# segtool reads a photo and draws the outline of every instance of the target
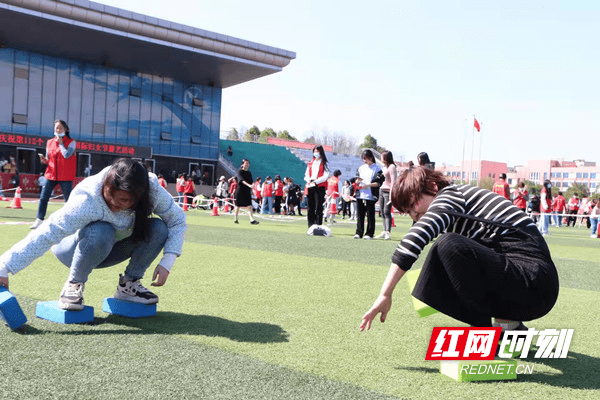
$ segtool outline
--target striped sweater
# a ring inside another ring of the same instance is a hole
[[[409,270],[424,248],[429,242],[442,233],[453,232],[474,239],[488,239],[500,235],[510,234],[511,230],[507,226],[523,228],[527,226],[535,226],[532,220],[522,211],[505,198],[488,190],[468,185],[451,185],[439,191],[427,211],[416,224],[415,223],[399,244],[392,258],[392,262],[404,270]],[[457,213],[505,225],[500,226],[478,221],[455,215]]]

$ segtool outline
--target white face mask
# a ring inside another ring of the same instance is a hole
[[[320,157],[320,153],[318,152],[314,152],[313,154],[314,158],[315,158],[319,159]]]
[[[65,133],[55,133],[53,134],[57,137],[64,137],[65,135]]]

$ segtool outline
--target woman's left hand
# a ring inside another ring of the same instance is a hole
[[[153,282],[150,284],[153,286],[160,286],[164,285],[168,277],[169,273],[169,271],[160,265],[157,265],[154,272],[153,277]]]
[[[372,322],[380,312],[381,313],[380,320],[382,323],[385,322],[388,313],[390,309],[392,304],[392,300],[391,296],[380,295],[377,299],[374,304],[368,312],[364,314],[360,328],[359,326],[360,331],[369,330]]]

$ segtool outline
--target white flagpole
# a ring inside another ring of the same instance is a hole
[[[467,184],[471,184],[472,177],[473,163],[473,158],[474,138],[474,128],[475,130],[474,123],[473,122],[472,133],[472,138],[471,155],[470,162],[469,175],[467,180]]]
[[[479,163],[478,161],[480,171],[481,172],[481,151],[482,145],[481,147],[482,142],[482,138],[483,136],[479,130],[479,133],[479,154]],[[478,175],[478,186],[481,178],[481,173],[480,173]]]
[[[463,138],[463,150],[461,168],[460,181],[463,181],[464,171],[465,152],[466,142],[466,126],[467,120],[465,117],[463,128],[463,133],[464,131]]]

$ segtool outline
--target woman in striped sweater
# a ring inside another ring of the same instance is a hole
[[[545,241],[531,219],[508,200],[488,190],[466,185],[451,185],[441,173],[421,167],[412,167],[404,172],[394,185],[391,196],[393,205],[402,212],[409,214],[415,223],[398,246],[392,258],[392,263],[380,294],[372,307],[363,317],[359,330],[369,329],[373,319],[381,312],[380,321],[384,322],[390,309],[392,293],[397,283],[417,259],[424,247],[435,238],[439,237],[430,249],[412,295],[437,310],[458,320],[473,326],[490,326],[494,317],[494,326],[500,326],[504,329],[523,329],[522,322],[542,317],[552,309],[558,296],[558,276]]]

